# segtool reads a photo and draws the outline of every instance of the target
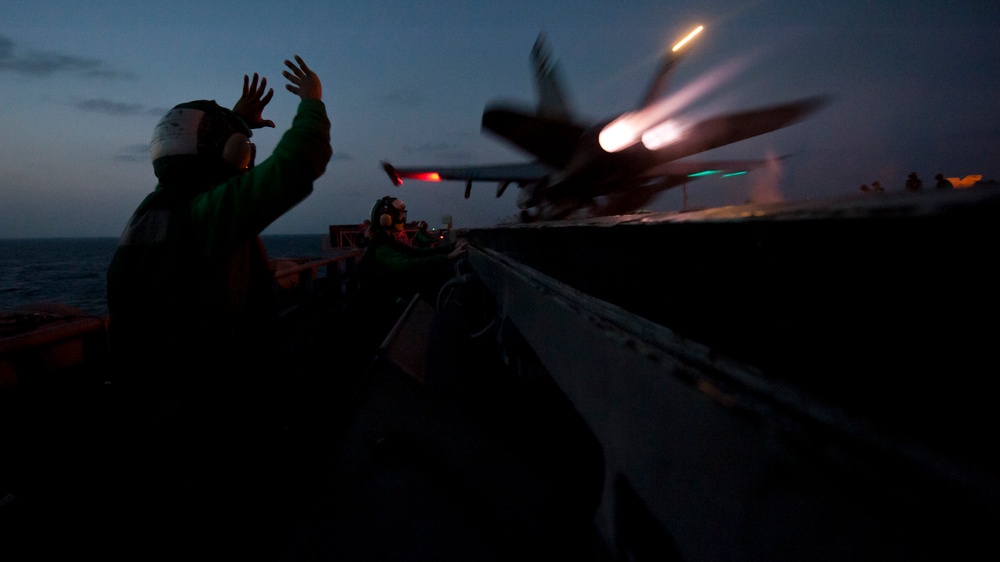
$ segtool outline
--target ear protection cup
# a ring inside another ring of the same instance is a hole
[[[248,137],[241,133],[233,133],[227,140],[223,147],[222,153],[222,157],[227,166],[231,167],[235,170],[242,172],[248,169],[252,163],[253,159],[253,146]]]
[[[389,196],[385,196],[377,201],[372,209],[371,216],[371,222],[376,223],[383,228],[387,228],[395,226],[400,230],[405,222],[406,211],[404,203],[399,199]]]

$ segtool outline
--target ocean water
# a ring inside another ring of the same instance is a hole
[[[117,237],[96,238],[0,239],[0,313],[28,305],[43,303],[57,303],[75,306],[90,314],[107,315],[106,288],[106,272],[118,242]],[[271,258],[323,257],[326,243],[325,234],[309,235],[263,235],[262,239]]]

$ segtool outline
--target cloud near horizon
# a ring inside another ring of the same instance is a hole
[[[150,110],[139,104],[124,103],[106,99],[88,99],[79,101],[75,105],[76,108],[81,110],[95,112],[108,115],[126,115],[149,114]]]
[[[134,72],[118,70],[107,67],[103,60],[95,58],[80,57],[69,54],[47,51],[28,50],[21,54],[16,53],[17,45],[8,37],[0,36],[0,72],[4,71],[24,75],[36,77],[46,77],[54,74],[65,73],[77,73],[86,77],[122,80],[131,80],[137,78]]]

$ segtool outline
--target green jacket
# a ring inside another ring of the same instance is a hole
[[[433,248],[416,248],[402,243],[394,239],[392,235],[384,230],[375,230],[358,265],[358,275],[364,300],[369,308],[380,308],[377,303],[393,303],[400,298],[408,300],[414,293],[420,293],[433,303],[441,284],[451,275],[449,253],[454,248],[450,246],[441,246]]]
[[[418,230],[413,239],[413,246],[420,248],[428,248],[435,247],[436,240],[431,237],[429,233],[423,230]]]
[[[286,131],[270,156],[243,175],[234,177],[219,185],[159,185],[139,206],[125,228],[107,274],[107,287],[112,351],[126,362],[184,362],[207,353],[230,357],[236,349],[253,349],[268,330],[273,272],[268,269],[266,253],[258,234],[311,193],[314,180],[323,174],[331,156],[330,125],[322,100],[302,100],[290,129]]]

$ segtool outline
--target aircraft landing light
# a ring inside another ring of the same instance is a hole
[[[725,174],[722,176],[723,178],[727,177],[731,177],[741,175],[743,175],[747,173],[747,171],[737,171],[739,172],[734,172]]]
[[[700,172],[689,174],[688,177],[694,178],[698,177],[702,177],[716,174],[721,173],[721,170],[706,170]]]

